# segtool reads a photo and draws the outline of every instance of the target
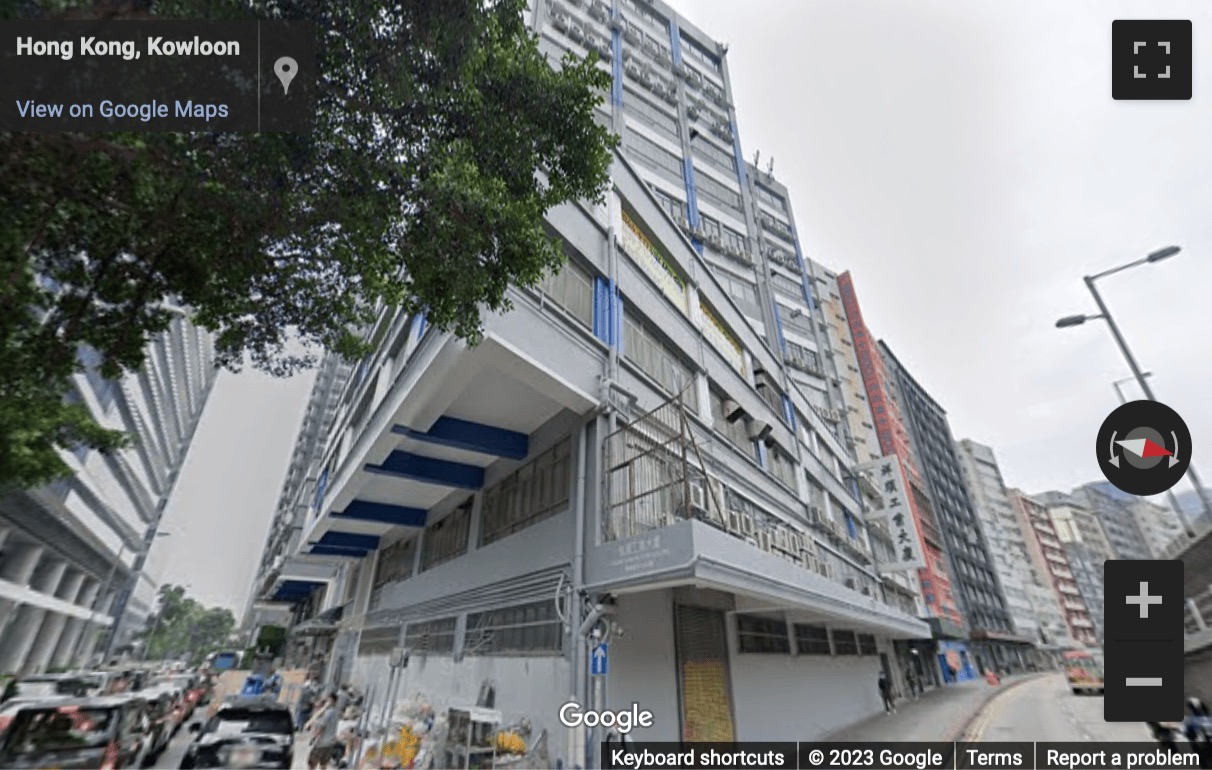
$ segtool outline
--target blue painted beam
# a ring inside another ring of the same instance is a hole
[[[368,555],[369,552],[361,549],[336,547],[332,546],[312,545],[309,550],[309,554],[314,555],[343,557],[360,559]]]
[[[431,458],[396,450],[380,465],[367,464],[364,468],[367,472],[410,479],[417,481],[445,486],[477,490],[484,484],[484,469],[477,466]]]
[[[341,512],[332,513],[333,518],[366,521],[404,526],[424,527],[427,520],[427,511],[423,509],[359,500],[354,500]]]
[[[428,431],[422,432],[400,425],[394,425],[391,432],[419,441],[512,459],[524,459],[528,453],[528,436],[522,433],[476,422],[444,416],[438,419]]]
[[[372,551],[378,549],[380,540],[379,536],[335,531],[329,531],[322,536],[316,545],[355,549],[366,551]]]

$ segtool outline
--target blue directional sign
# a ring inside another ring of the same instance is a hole
[[[596,676],[606,675],[608,672],[608,643],[599,643],[594,646],[591,655],[591,675]]]

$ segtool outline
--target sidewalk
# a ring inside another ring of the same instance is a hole
[[[1000,686],[991,686],[981,679],[945,686],[931,690],[916,700],[902,698],[897,701],[897,712],[893,714],[879,714],[850,726],[828,736],[823,740],[835,742],[854,742],[947,741],[958,740],[965,727],[993,697],[1010,687],[1050,673],[1014,675],[1004,678]]]

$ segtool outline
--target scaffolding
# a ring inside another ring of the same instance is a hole
[[[609,435],[604,443],[605,491],[604,541],[628,538],[670,525],[679,520],[695,518],[721,528],[725,526],[723,493],[718,483],[713,482],[705,471],[706,465],[695,438],[683,398],[685,388],[650,411],[627,423]]]

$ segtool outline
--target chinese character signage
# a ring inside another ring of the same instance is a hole
[[[859,465],[856,470],[868,476],[882,498],[882,506],[867,513],[868,521],[883,520],[892,536],[894,555],[892,560],[879,564],[880,572],[887,573],[922,568],[925,564],[922,554],[919,533],[909,503],[905,476],[899,460],[894,454],[875,461]]]
[[[720,321],[715,316],[705,303],[700,302],[700,310],[702,315],[704,336],[739,373],[745,374],[745,360],[742,347]]]
[[[624,212],[622,218],[623,226],[620,231],[620,243],[623,251],[650,277],[677,308],[684,314],[688,314],[687,294],[684,283],[630,217]]]

